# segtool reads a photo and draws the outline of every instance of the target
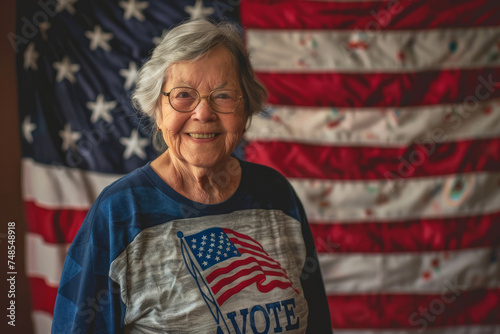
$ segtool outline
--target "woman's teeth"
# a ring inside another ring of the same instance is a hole
[[[212,138],[216,136],[216,134],[203,134],[193,133],[189,133],[190,136],[197,139],[205,139]]]

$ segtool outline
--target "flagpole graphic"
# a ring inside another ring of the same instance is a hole
[[[194,278],[200,292],[212,315],[215,321],[218,326],[217,334],[231,333],[229,329],[221,311],[209,287],[192,258],[191,259],[190,253],[187,249],[188,247],[184,239],[184,235],[180,230],[177,235],[181,241],[181,245],[182,255],[187,267],[190,274]],[[227,331],[228,332],[224,332],[221,327],[221,319]],[[203,288],[200,284],[200,279],[208,293],[209,294],[205,293]],[[186,256],[189,260],[189,263],[186,258]]]

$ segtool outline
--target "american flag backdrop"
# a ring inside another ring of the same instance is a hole
[[[500,7],[497,0],[369,0],[365,1],[195,0],[169,1],[149,0],[31,0],[18,3],[16,42],[22,151],[23,196],[28,227],[26,261],[33,302],[32,317],[37,334],[50,332],[53,308],[66,251],[93,201],[106,185],[156,157],[149,140],[148,122],[131,108],[130,97],[137,71],[165,30],[182,20],[203,17],[226,18],[241,24],[257,75],[269,90],[267,114],[254,118],[240,154],[246,160],[272,166],[288,177],[303,202],[315,238],[329,302],[332,325],[336,333],[349,334],[455,333],[466,334],[500,333]]]

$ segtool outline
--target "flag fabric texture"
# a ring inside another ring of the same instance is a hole
[[[496,0],[369,0],[309,1],[251,0],[231,1],[87,0],[42,0],[19,2],[17,34],[7,36],[16,50],[23,157],[22,163],[23,193],[28,228],[26,258],[33,303],[32,317],[37,334],[50,332],[53,308],[66,251],[93,201],[105,186],[156,157],[149,140],[148,122],[131,107],[130,99],[138,69],[166,30],[183,20],[204,17],[228,19],[244,26],[244,36],[257,75],[270,92],[266,114],[254,117],[240,154],[247,160],[276,168],[291,181],[305,208],[316,243],[328,298],[333,329],[340,334],[461,333],[500,333],[500,9]],[[238,245],[244,238],[223,230],[239,253],[249,248]]]

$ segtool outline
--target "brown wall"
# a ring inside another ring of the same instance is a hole
[[[2,0],[2,7],[0,11],[0,99],[0,143],[2,156],[0,160],[0,302],[0,333],[19,333],[28,334],[32,332],[30,313],[30,295],[28,283],[24,273],[24,238],[26,231],[26,226],[23,219],[22,203],[20,187],[20,165],[21,153],[17,114],[17,85],[15,69],[15,54],[6,34],[10,32],[15,32],[15,0]],[[16,249],[15,260],[17,274],[16,279],[15,297],[16,315],[15,327],[8,326],[7,310],[10,300],[8,296],[7,271],[7,226],[8,222],[16,222],[16,236],[15,245]]]

